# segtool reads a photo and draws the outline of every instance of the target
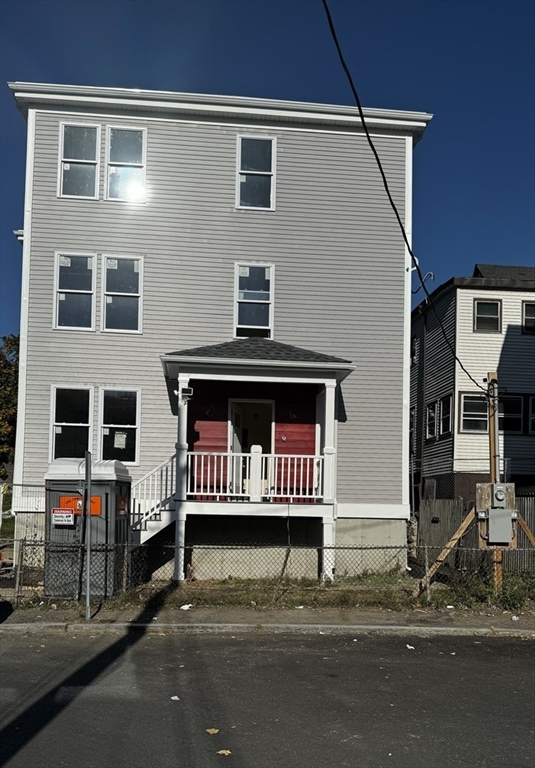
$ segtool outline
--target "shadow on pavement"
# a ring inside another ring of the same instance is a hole
[[[0,766],[6,765],[12,757],[44,728],[52,722],[77,696],[130,648],[144,636],[146,629],[142,626],[131,626],[125,635],[74,672],[64,679],[37,701],[26,709],[0,731],[0,742],[2,746],[0,761]],[[164,606],[168,598],[178,587],[178,582],[173,582],[150,597],[140,613],[132,622],[139,624],[149,624]],[[60,696],[60,690],[68,687],[72,693],[67,697]]]

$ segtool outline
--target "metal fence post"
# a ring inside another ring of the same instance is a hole
[[[91,615],[91,570],[90,566],[91,554],[91,452],[85,451],[85,482],[86,504],[86,520],[87,524],[86,539],[87,552],[86,561],[86,604],[85,619],[90,621]]]
[[[426,577],[426,598],[428,603],[432,602],[431,601],[431,579]],[[426,544],[424,548],[425,566],[425,573],[428,574],[429,570],[428,544]]]

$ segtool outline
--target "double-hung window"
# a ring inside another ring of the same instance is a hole
[[[271,210],[275,209],[275,159],[276,143],[274,138],[238,136],[238,158],[237,207],[242,208],[264,209]]]
[[[267,265],[245,264],[236,264],[236,299],[235,322],[235,335],[243,337],[262,337],[271,338],[273,331],[273,266]]]
[[[485,396],[464,394],[461,397],[461,431],[466,432],[478,432],[485,433],[488,429],[488,405]]]
[[[107,199],[131,202],[145,202],[145,129],[108,127],[107,140],[107,156],[108,160],[107,175]]]
[[[94,326],[95,257],[91,255],[78,255],[57,253],[56,258],[56,277],[55,328],[93,330]]]
[[[522,330],[523,334],[535,335],[535,302],[522,302]]]
[[[501,333],[501,300],[474,300],[474,331],[488,333]]]
[[[436,438],[437,428],[437,416],[438,404],[436,401],[431,403],[426,406],[426,439],[429,440]]]
[[[529,398],[529,434],[535,434],[535,396],[531,395]]]
[[[52,447],[52,458],[83,458],[89,448],[90,436],[91,392],[90,388],[56,388],[53,393],[53,424]]]
[[[101,393],[101,458],[105,460],[119,460],[126,463],[138,463],[139,392],[135,390],[103,389]]]
[[[452,429],[452,396],[449,395],[440,399],[440,411],[439,434],[444,435],[451,433]]]
[[[69,197],[98,199],[98,176],[100,144],[100,126],[61,124],[61,151],[59,189],[59,196]]]
[[[504,432],[521,434],[523,430],[523,398],[520,396],[509,396],[500,398],[498,407],[499,409],[499,429]]]
[[[141,332],[141,297],[142,275],[142,262],[140,258],[134,258],[118,256],[104,256],[103,261],[103,279],[104,293],[103,316],[103,330],[108,331]]]

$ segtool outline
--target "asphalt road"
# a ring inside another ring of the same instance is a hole
[[[356,640],[350,635],[245,633],[233,636],[222,634],[166,634],[118,636],[3,636],[0,643],[0,764],[15,768],[209,768],[216,766],[307,768],[452,768],[519,768],[535,765],[535,643],[518,639],[361,637]],[[215,735],[206,733],[209,728],[220,729]],[[217,754],[221,750],[230,750],[230,755]]]

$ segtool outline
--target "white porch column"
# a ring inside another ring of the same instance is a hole
[[[324,482],[323,491],[325,503],[334,503],[336,494],[335,481],[336,476],[335,467],[336,458],[335,437],[335,421],[336,381],[327,381],[325,384],[325,408],[324,431]]]
[[[334,537],[334,523],[332,518],[327,518],[323,517],[323,564],[321,576],[323,580],[333,580],[335,575],[335,560]]]
[[[187,452],[188,448],[187,439],[188,398],[183,396],[183,389],[189,385],[189,377],[178,376],[178,431],[176,447],[176,476],[175,509],[176,514],[175,543],[176,549],[173,579],[179,581],[184,579],[184,555],[186,515],[184,509],[184,504],[186,500],[187,484]]]
[[[260,502],[262,489],[261,490],[262,474],[261,470],[262,448],[260,445],[253,445],[250,451],[251,457],[249,486],[250,502]]]

